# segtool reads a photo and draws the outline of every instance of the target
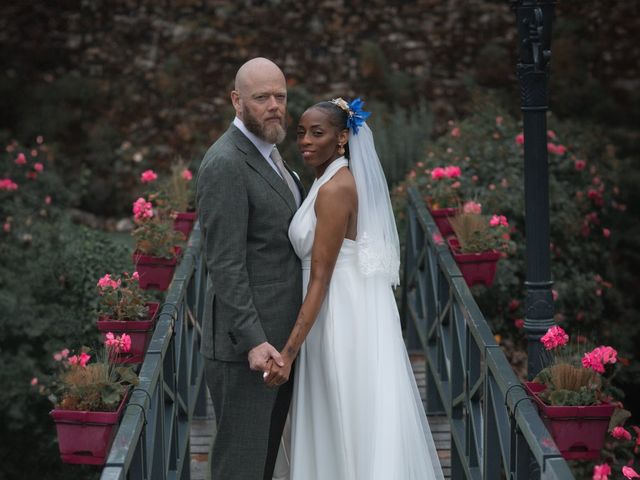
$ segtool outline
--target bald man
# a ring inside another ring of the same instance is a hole
[[[280,439],[288,410],[292,391],[291,381],[275,390],[266,386],[262,377],[271,361],[283,364],[280,355],[293,325],[302,299],[301,266],[288,240],[288,226],[303,197],[303,190],[297,178],[274,152],[274,146],[285,138],[287,93],[284,73],[272,62],[264,58],[255,58],[239,67],[231,97],[236,116],[229,128],[209,149],[204,157],[197,176],[197,208],[203,237],[206,265],[208,273],[201,345],[201,353],[205,358],[206,379],[215,410],[217,430],[211,457],[212,480],[271,480]]]

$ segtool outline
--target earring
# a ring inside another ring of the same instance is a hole
[[[338,144],[338,149],[337,151],[340,156],[343,156],[345,153],[345,149],[343,145],[342,144]]]

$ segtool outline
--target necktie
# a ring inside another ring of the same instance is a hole
[[[300,193],[296,184],[293,178],[284,165],[284,162],[276,147],[274,147],[271,154],[271,158],[274,162],[281,176],[285,181],[291,192],[294,198],[297,207],[299,207],[301,200]]]

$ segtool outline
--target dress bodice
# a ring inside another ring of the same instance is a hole
[[[343,157],[340,157],[332,162],[321,176],[315,180],[310,189],[307,196],[294,216],[290,224],[289,231],[289,238],[296,253],[301,260],[303,269],[310,268],[311,255],[315,235],[315,231],[317,219],[315,213],[315,202],[320,188],[336,174],[339,169],[348,166],[348,160]],[[336,266],[348,257],[356,254],[356,241],[345,238],[342,245]]]

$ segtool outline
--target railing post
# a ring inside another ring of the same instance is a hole
[[[554,322],[554,313],[550,264],[550,250],[549,189],[546,120],[550,50],[554,2],[546,0],[511,0],[516,16],[519,41],[519,61],[517,69],[521,93],[521,109],[523,113],[524,135],[525,220],[526,230],[526,279],[525,320],[524,327],[528,341],[528,377],[533,378],[544,366],[543,352],[539,339]]]

